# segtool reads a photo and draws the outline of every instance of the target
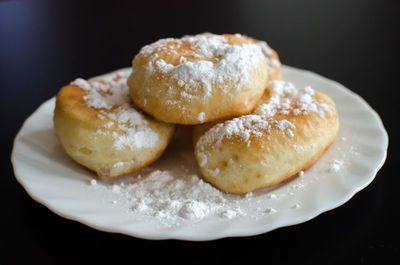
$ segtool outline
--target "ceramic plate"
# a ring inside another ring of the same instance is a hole
[[[245,196],[225,195],[216,190],[214,195],[223,199],[228,211],[224,214],[212,212],[194,218],[190,215],[162,216],[156,213],[144,214],[138,208],[128,190],[121,191],[121,181],[117,184],[97,181],[95,186],[92,181],[93,174],[69,159],[63,151],[54,135],[53,124],[54,97],[42,104],[25,122],[15,139],[12,155],[12,161],[16,178],[32,198],[62,217],[77,221],[99,230],[120,233],[136,237],[150,239],[210,240],[226,237],[239,236],[249,236],[264,233],[280,227],[302,223],[343,204],[372,181],[385,160],[388,143],[387,134],[377,113],[360,97],[338,83],[320,76],[314,73],[283,65],[283,79],[290,81],[299,87],[308,85],[329,95],[336,103],[340,119],[339,135],[333,144],[311,168],[301,174],[278,186],[257,191]],[[147,180],[143,176],[158,172],[169,171],[168,165],[182,160],[182,171],[175,177],[185,179],[185,174],[198,179],[198,172],[184,168],[189,164],[194,165],[194,158],[187,146],[179,152],[180,143],[172,143],[173,152],[167,149],[160,160],[138,174],[121,178],[126,182],[131,178],[138,182]],[[207,200],[202,202],[207,208]]]

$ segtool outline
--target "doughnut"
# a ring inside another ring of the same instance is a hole
[[[262,98],[252,113],[227,120],[194,126],[194,152],[201,173],[204,179],[219,189],[227,193],[242,194],[261,188],[268,187],[279,183],[310,167],[332,143],[337,135],[339,126],[338,115],[334,102],[326,95],[309,87],[297,88],[290,82],[276,80],[269,83]]]
[[[263,94],[266,84],[270,77],[276,79],[280,77],[280,65],[277,53],[264,42],[255,40],[239,34],[231,34],[217,35],[209,33],[205,33],[192,36],[185,36],[179,39],[175,38],[168,38],[159,40],[142,48],[132,61],[132,73],[128,80],[131,98],[136,105],[147,113],[159,120],[169,123],[193,125],[230,117],[247,114],[251,112]]]
[[[129,94],[129,89],[126,83],[130,71],[118,71],[108,75],[89,81],[80,78],[61,88],[56,97],[56,106],[54,112],[54,123],[55,133],[62,147],[69,156],[78,163],[97,173],[98,177],[105,180],[138,171],[153,162],[161,155],[171,139],[174,132],[174,126],[157,121],[137,110],[132,104]]]

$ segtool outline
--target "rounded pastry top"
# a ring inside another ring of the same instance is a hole
[[[194,135],[195,156],[202,174],[205,179],[225,192],[236,193],[245,193],[260,188],[272,186],[311,166],[322,153],[334,140],[338,131],[338,115],[333,102],[330,98],[308,86],[296,89],[290,82],[280,81],[271,81],[268,86],[262,98],[252,113],[216,123],[206,124],[195,127]]]
[[[183,124],[198,124],[227,117],[249,113],[263,94],[266,83],[275,72],[280,76],[278,55],[266,43],[238,34],[229,34],[219,35],[207,33],[190,36],[185,36],[179,39],[175,38],[165,38],[143,47],[135,57],[132,63],[132,74],[128,81],[131,91],[132,98],[139,107],[162,121]]]
[[[208,33],[205,33],[193,36],[185,36],[180,39],[170,38],[162,39],[142,48],[139,55],[149,58],[149,62],[146,67],[146,74],[150,75],[156,72],[166,74],[177,81],[179,86],[185,88],[189,97],[207,97],[211,95],[213,83],[222,83],[226,81],[231,81],[234,87],[234,91],[239,91],[242,86],[248,83],[250,72],[258,68],[262,61],[267,61],[271,66],[279,64],[277,60],[273,58],[266,60],[266,56],[272,56],[273,50],[264,42],[254,40],[238,34],[233,35],[229,34],[219,35]],[[197,87],[202,87],[203,90],[201,94],[191,92],[195,91]]]
[[[334,103],[330,98],[323,94],[314,90],[309,85],[302,88],[296,88],[292,83],[285,81],[271,81],[268,86],[263,97],[258,104],[254,111],[250,114],[241,116],[212,125],[204,125],[204,128],[200,128],[197,136],[200,137],[197,143],[199,147],[206,145],[218,145],[225,139],[232,137],[237,140],[246,142],[249,145],[251,141],[266,134],[276,133],[283,137],[291,138],[295,137],[296,131],[300,133],[302,128],[298,128],[292,123],[303,124],[310,124],[311,120],[320,119],[324,120],[326,115],[337,115]]]
[[[56,106],[54,112],[54,123],[55,133],[61,145],[68,155],[78,163],[97,173],[100,178],[109,179],[135,172],[154,162],[163,152],[174,134],[174,126],[154,120],[143,113],[134,106],[129,94],[129,89],[126,82],[131,71],[121,70],[89,80],[79,78],[62,88],[57,95]]]
[[[81,78],[77,78],[67,86],[63,88],[58,95],[59,99],[57,102],[65,105],[61,108],[83,122],[95,125],[97,129],[96,133],[104,135],[111,134],[114,138],[113,148],[122,149],[128,147],[132,150],[142,148],[151,148],[157,143],[158,135],[151,127],[149,118],[132,106],[132,102],[129,95],[129,90],[126,81],[131,71],[124,70],[115,73],[91,80],[87,81]]]
[[[247,37],[250,41],[260,46],[265,57],[268,67],[268,68],[269,81],[278,80],[282,79],[281,78],[281,63],[278,55],[276,51],[271,48],[265,41],[262,41]]]

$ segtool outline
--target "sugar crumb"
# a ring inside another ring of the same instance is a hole
[[[339,160],[333,160],[333,161],[329,163],[329,166],[328,171],[331,173],[335,173],[339,171],[340,171],[341,168],[343,164],[343,161]]]

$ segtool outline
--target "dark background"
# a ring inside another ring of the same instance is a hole
[[[141,1],[90,1],[0,1],[0,32],[1,150],[0,203],[1,207],[0,264],[21,264],[24,260],[36,264],[69,264],[84,260],[94,263],[99,261],[132,263],[157,261],[164,262],[249,262],[259,261],[270,264],[380,264],[397,263],[400,256],[399,228],[400,182],[396,163],[398,159],[398,122],[399,58],[400,1],[370,0],[351,1],[205,1],[158,1],[145,0]],[[13,140],[23,122],[41,103],[55,95],[59,88],[77,77],[87,78],[119,68],[128,66],[140,47],[164,37],[200,33],[206,31],[217,33],[241,33],[266,41],[277,50],[284,64],[310,70],[337,81],[359,94],[379,113],[389,134],[390,144],[386,163],[369,186],[357,194],[346,204],[303,224],[279,229],[266,234],[244,238],[228,238],[210,242],[150,241],[94,230],[79,223],[61,218],[30,198],[14,177],[10,157]]]

